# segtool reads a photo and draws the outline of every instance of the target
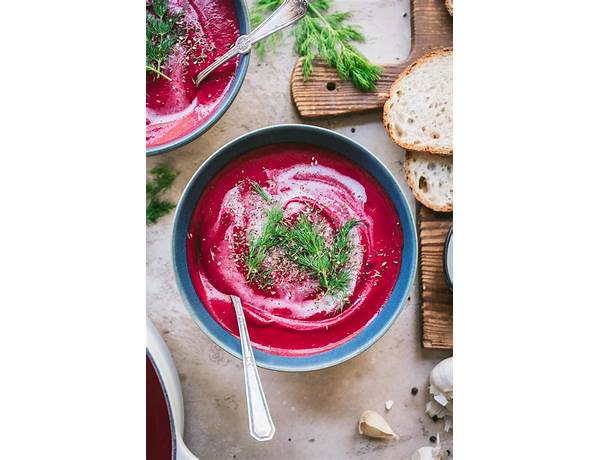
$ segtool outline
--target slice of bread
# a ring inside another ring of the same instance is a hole
[[[434,211],[449,212],[453,211],[453,186],[452,157],[444,155],[435,155],[422,152],[411,151],[407,151],[404,166],[407,181],[413,192],[417,200]]]
[[[413,63],[402,72],[390,90],[390,96],[384,106],[384,124],[391,138],[399,145],[408,150],[422,151],[433,153],[451,155],[453,151],[453,114],[452,95],[453,73],[453,54],[452,47],[433,51],[423,56]]]
[[[445,0],[446,8],[447,8],[450,15],[453,15],[453,0]]]

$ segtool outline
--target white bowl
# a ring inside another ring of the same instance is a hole
[[[175,440],[175,455],[172,457],[178,460],[198,460],[196,456],[192,454],[183,441],[184,424],[184,410],[183,399],[179,377],[173,360],[166,344],[153,324],[147,317],[147,353],[150,357],[161,380],[166,401],[169,406],[169,412],[171,419],[171,425],[174,429],[173,436]]]

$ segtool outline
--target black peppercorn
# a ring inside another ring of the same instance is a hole
[[[418,388],[414,387],[411,390],[411,394],[414,395],[416,395],[418,392],[419,391]]]
[[[431,437],[430,435],[429,441],[433,443],[436,443],[437,441],[437,437],[432,435]]]

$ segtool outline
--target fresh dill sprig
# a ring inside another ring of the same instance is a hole
[[[168,10],[168,0],[152,0],[151,5],[147,7],[146,18],[146,71],[155,74],[158,78],[162,77],[171,80],[171,78],[164,73],[162,67],[167,60],[175,44],[182,38],[183,34],[179,27],[178,22],[182,15],[181,13],[173,13]]]
[[[331,256],[332,268],[341,267],[345,266],[349,259],[351,248],[351,243],[349,237],[349,232],[361,222],[355,219],[350,219],[339,230],[334,240],[331,250]]]
[[[282,0],[257,0],[250,12],[250,16],[251,28],[254,29],[264,21],[282,2]],[[266,39],[260,41],[254,45],[254,47],[260,59],[263,59],[268,49],[274,49],[276,44],[280,41],[282,34],[280,33],[275,33]]]
[[[251,282],[256,282],[263,290],[273,284],[273,270],[263,265],[271,249],[278,245],[284,250],[287,258],[310,274],[316,277],[325,294],[331,294],[340,300],[342,304],[345,299],[350,281],[350,274],[346,267],[353,248],[349,237],[350,231],[360,223],[355,219],[348,220],[337,232],[331,245],[327,245],[324,237],[317,226],[312,222],[306,213],[301,214],[293,224],[284,221],[283,209],[277,204],[267,212],[265,224],[260,237],[251,232],[248,236],[248,251],[245,258],[246,268],[246,279]],[[247,179],[254,191],[266,202],[270,204],[274,203],[272,196],[259,184],[255,180]]]
[[[313,71],[313,62],[315,58],[324,59],[329,65],[337,70],[339,77],[343,80],[351,80],[356,87],[363,91],[373,91],[382,71],[381,67],[373,64],[353,46],[351,42],[363,42],[365,38],[355,25],[346,24],[351,14],[347,12],[328,13],[333,0],[314,0],[308,4],[308,14],[297,23],[294,29],[295,43],[295,50],[298,55],[304,58],[302,68],[305,80],[309,79]],[[253,7],[251,14],[252,27],[254,28],[281,4],[283,0],[257,0]],[[267,48],[272,48],[279,38],[276,37],[264,43],[258,43],[256,48],[260,58],[265,55]]]
[[[288,258],[318,277],[319,282],[325,293],[343,298],[350,282],[350,274],[345,266],[349,261],[352,250],[352,246],[349,236],[350,230],[360,223],[354,219],[349,220],[338,230],[332,245],[328,246],[318,229],[311,221],[306,214],[301,214],[293,226],[289,227],[285,237],[285,246]]]
[[[283,210],[279,207],[274,207],[267,212],[267,219],[261,235],[257,237],[251,233],[248,237],[248,252],[246,258],[246,264],[247,272],[246,276],[247,280],[251,282],[255,281],[263,288],[272,284],[272,275],[271,270],[263,268],[263,264],[267,256],[270,249],[279,244],[284,233],[283,218]]]
[[[162,194],[171,187],[178,173],[165,164],[159,164],[151,170],[152,179],[146,183],[146,197],[147,201],[146,216],[146,224],[155,223],[163,216],[169,213],[175,206],[175,204],[167,200],[160,199]]]
[[[351,219],[342,226],[335,237],[330,253],[330,265],[331,269],[329,285],[330,292],[336,293],[342,293],[341,298],[345,298],[345,291],[347,290],[350,280],[350,272],[345,268],[350,259],[352,248],[351,242],[349,238],[349,232],[361,222],[355,219]]]
[[[349,235],[351,230],[358,225],[359,221],[352,219],[348,221],[338,230],[331,245],[327,245],[324,237],[318,228],[310,219],[307,214],[301,214],[293,224],[284,222],[283,211],[278,205],[268,211],[267,218],[262,234],[258,237],[251,233],[248,237],[248,252],[245,259],[246,267],[246,279],[251,282],[255,282],[263,289],[273,284],[272,269],[263,266],[270,250],[276,246],[282,247],[288,259],[318,279],[319,283],[325,294],[329,294],[339,299],[343,305],[351,278],[347,266],[353,249]],[[272,198],[254,181],[250,182],[257,192],[268,202],[272,202]]]
[[[302,214],[297,219],[294,225],[288,229],[286,236],[286,250],[288,258],[297,264],[311,272],[317,276],[320,284],[325,291],[329,291],[329,284],[330,263],[329,256],[324,238],[310,220],[306,214]]]
[[[265,190],[255,181],[250,179],[249,181],[254,190],[261,196],[261,198],[268,203],[271,203],[273,200],[270,194]]]

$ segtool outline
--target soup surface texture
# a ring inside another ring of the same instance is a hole
[[[227,51],[231,45],[235,43],[240,33],[235,7],[232,0],[170,0],[169,5],[170,11],[181,14],[178,26],[182,32],[181,38],[175,46],[163,69],[170,80],[151,73],[146,74],[146,147],[160,146],[186,135],[204,123],[209,116],[217,109],[224,98],[234,78],[239,58],[234,58],[214,71],[196,88],[194,78],[200,71],[208,66],[219,56]]]
[[[249,152],[233,160],[209,182],[198,203],[190,223],[187,244],[187,259],[192,281],[199,298],[213,318],[230,333],[237,335],[238,331],[234,310],[228,295],[234,294],[240,297],[245,310],[250,336],[254,346],[272,354],[288,356],[303,356],[326,351],[352,338],[374,318],[390,296],[400,271],[402,255],[402,230],[396,210],[385,191],[372,176],[355,163],[331,151],[315,146],[300,144],[277,144]],[[309,267],[322,252],[310,248],[316,246],[335,254],[342,228],[350,221],[356,222],[345,238],[345,257],[335,259],[341,261],[330,286],[327,290],[317,271],[308,270],[302,264],[289,239],[269,247],[261,265],[263,278],[250,276],[249,262],[250,246],[266,234],[267,222],[274,208],[282,210],[282,227],[291,234],[300,228],[297,224],[305,216],[308,226],[318,232],[317,243],[308,247],[317,255],[305,261]],[[337,283],[343,287],[336,290],[330,287]]]
[[[172,431],[167,403],[159,377],[150,358],[146,355],[146,444],[147,460],[172,460],[173,456],[173,440]]]

